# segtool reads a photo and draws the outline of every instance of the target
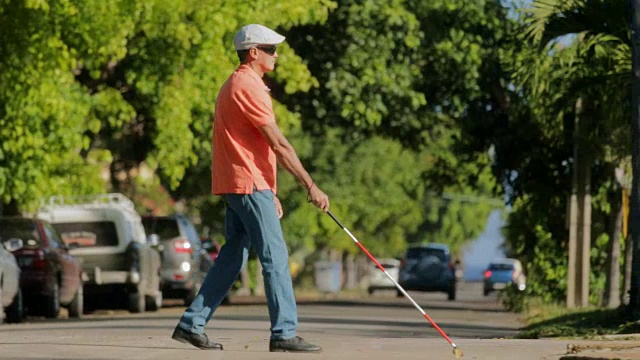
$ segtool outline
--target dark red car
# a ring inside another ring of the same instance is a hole
[[[56,231],[45,221],[34,219],[0,217],[0,239],[22,239],[23,247],[13,252],[21,269],[20,287],[22,291],[24,303],[29,314],[42,315],[48,318],[54,318],[58,316],[61,305],[67,307],[70,317],[81,317],[84,305],[82,271],[80,262],[68,252],[68,248],[63,242]]]

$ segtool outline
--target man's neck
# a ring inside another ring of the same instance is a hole
[[[253,71],[261,78],[264,76],[264,72],[262,70],[259,65],[258,65],[254,62],[250,62],[252,63],[247,63],[243,64],[246,65]]]

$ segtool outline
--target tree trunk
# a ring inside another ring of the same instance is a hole
[[[567,308],[588,306],[589,292],[591,228],[591,196],[590,192],[592,155],[589,151],[588,137],[589,119],[582,113],[583,105],[582,99],[577,99],[575,107],[576,113],[574,126],[574,143],[572,184],[570,201],[569,230],[567,300]]]
[[[568,308],[572,308],[576,306],[576,273],[577,253],[578,231],[578,213],[577,188],[577,177],[574,176],[572,187],[573,188],[569,203],[569,230],[568,259],[567,292],[566,305]]]
[[[605,290],[603,300],[603,306],[607,308],[616,308],[620,306],[620,254],[620,239],[622,232],[622,224],[623,212],[622,205],[620,201],[613,202],[615,211],[613,213],[614,217],[612,233],[610,235],[610,239],[607,257],[607,274],[605,286]]]
[[[354,289],[358,287],[357,272],[357,268],[355,258],[352,254],[347,254],[344,261],[344,267],[346,271],[346,275],[345,288],[350,289]]]
[[[630,297],[631,281],[632,269],[633,247],[631,235],[629,234],[625,239],[624,262],[623,286],[623,290],[621,296],[621,303],[624,305],[629,305]]]
[[[251,294],[250,285],[248,266],[248,262],[247,262],[240,272],[241,284],[241,286],[236,292],[237,295],[249,295]]]
[[[579,214],[580,218],[579,238],[578,247],[578,270],[577,274],[578,280],[577,293],[579,297],[577,302],[577,306],[584,307],[589,305],[590,254],[591,244],[591,218],[592,212],[590,188],[591,182],[591,157],[586,153],[582,160],[580,168],[582,175],[579,179],[579,189],[578,200],[581,211]]]
[[[578,128],[579,123],[577,114],[574,125],[573,142],[573,159],[572,170],[571,193],[569,200],[568,213],[569,238],[568,245],[567,293],[566,302],[567,308],[572,308],[576,306],[577,270],[578,257],[579,227],[579,215],[580,211],[578,199],[578,170],[580,158],[579,156],[580,152]]]
[[[640,320],[640,0],[632,0],[631,5],[632,66],[632,124],[631,128],[632,150],[632,171],[633,183],[631,189],[631,200],[630,223],[631,236],[626,247],[631,249],[632,253],[631,258],[630,288],[629,293],[630,299],[628,309],[631,316],[631,320]]]
[[[8,203],[7,203],[0,205],[0,215],[3,216],[19,216],[20,214],[18,202],[14,199],[13,199]]]

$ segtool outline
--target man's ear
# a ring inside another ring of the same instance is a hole
[[[256,48],[250,48],[249,50],[248,57],[252,60],[253,60],[257,59],[258,55],[258,49]]]

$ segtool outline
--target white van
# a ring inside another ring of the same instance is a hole
[[[72,197],[50,197],[37,212],[36,217],[48,221],[60,234],[64,242],[69,246],[71,254],[82,261],[85,278],[85,293],[89,300],[93,294],[95,299],[105,299],[111,304],[118,303],[123,305],[133,312],[153,311],[161,308],[162,298],[159,275],[160,269],[160,254],[154,244],[149,244],[139,215],[135,210],[133,202],[121,194],[104,194],[92,196]],[[97,307],[90,300],[85,307]]]

